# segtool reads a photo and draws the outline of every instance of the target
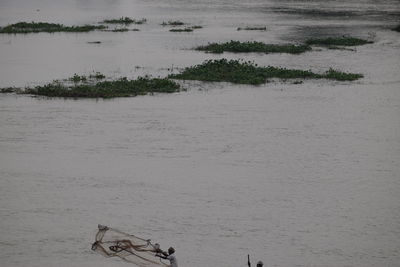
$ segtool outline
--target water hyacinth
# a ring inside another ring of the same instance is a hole
[[[312,39],[308,39],[305,44],[312,45],[323,45],[327,46],[331,45],[348,46],[355,46],[373,43],[373,42],[366,40],[358,38],[350,37],[328,37],[330,38]]]
[[[282,53],[299,54],[311,50],[311,47],[307,45],[280,44],[266,44],[262,42],[255,42],[257,41],[249,42],[245,42],[235,41],[231,40],[230,42],[222,43],[210,43],[204,46],[200,46],[194,49],[201,51],[205,51],[213,53],[221,53],[225,52],[244,53],[254,52],[265,53]]]
[[[89,31],[105,29],[107,27],[103,25],[94,25],[72,26],[66,26],[62,24],[49,23],[45,22],[20,22],[13,24],[0,28],[0,33],[10,33],[8,34],[17,33],[31,33],[46,32],[50,33],[57,32],[89,32]]]
[[[262,84],[266,82],[268,78],[292,79],[297,78],[308,78],[319,79],[323,78],[343,81],[347,80],[348,81],[356,80],[364,76],[360,74],[345,73],[331,69],[324,74],[320,74],[307,70],[289,69],[270,66],[266,67],[260,67],[256,64],[250,61],[221,59],[219,60],[207,60],[201,64],[185,68],[181,73],[169,75],[169,78],[177,79],[222,82],[220,81],[244,84]]]
[[[93,84],[83,83],[77,83],[82,80],[80,75],[75,75],[77,81],[71,87],[58,81],[53,82],[45,85],[26,89],[25,93],[29,94],[52,97],[83,98],[103,98],[122,97],[126,97],[149,94],[156,93],[172,93],[180,91],[180,85],[168,79],[144,77],[140,77],[134,80],[129,80],[125,77],[118,80],[98,82]],[[94,78],[102,78],[100,74]]]

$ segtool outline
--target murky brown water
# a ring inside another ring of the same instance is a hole
[[[355,82],[306,81],[302,84],[275,82],[256,87],[221,84],[186,83],[188,91],[175,94],[101,100],[74,100],[35,98],[28,96],[0,95],[0,266],[130,266],[123,262],[92,253],[90,249],[98,222],[160,242],[163,248],[175,246],[180,266],[246,266],[247,254],[251,254],[254,263],[260,259],[269,266],[400,266],[400,184],[398,163],[400,159],[400,80],[397,73],[400,68],[400,34],[389,30],[399,20],[398,1],[184,1],[4,1],[0,3],[0,25],[25,20],[60,22],[68,25],[99,22],[104,19],[125,16],[148,19],[148,24],[140,26],[141,32],[109,33],[0,35],[0,86],[27,86],[100,70],[109,77],[136,76],[144,74],[165,75],[168,68],[193,65],[209,58],[247,58],[260,64],[326,71],[329,67],[364,74],[365,78]],[[189,50],[194,46],[212,41],[255,40],[271,43],[301,41],[311,36],[324,36],[345,34],[374,39],[374,44],[357,47],[356,51],[317,50],[300,55],[211,55]],[[171,19],[178,19],[205,27],[192,33],[172,33],[158,24]],[[247,26],[268,26],[265,32],[237,32],[236,27]],[[101,44],[88,44],[87,41],[101,41]]]

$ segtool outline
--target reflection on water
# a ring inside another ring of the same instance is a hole
[[[246,58],[260,64],[305,69],[322,72],[332,67],[346,71],[365,74],[358,82],[306,81],[302,84],[272,82],[258,87],[221,84],[186,82],[187,91],[175,94],[101,100],[73,100],[38,98],[8,94],[0,96],[0,259],[3,266],[121,266],[121,262],[91,253],[90,248],[98,223],[111,225],[161,243],[162,247],[175,246],[181,266],[246,266],[248,253],[255,263],[259,258],[269,266],[397,266],[400,261],[399,242],[400,209],[399,158],[399,102],[400,36],[388,29],[399,20],[399,1],[364,1],[186,0],[45,1],[2,0],[0,4],[0,25],[25,20],[60,22],[68,25],[90,23],[123,16],[149,19],[139,32],[115,33],[110,32],[0,35],[0,87],[33,85],[99,70],[110,77],[168,74],[168,68],[189,66],[210,58]],[[350,35],[372,39],[375,43],[358,47],[353,51],[319,49],[300,55],[272,54],[208,54],[191,50],[194,46],[216,41],[253,40],[271,43],[300,42],[309,37]],[[171,19],[205,27],[192,33],[176,35],[158,24]],[[267,31],[236,31],[237,26],[267,26]]]

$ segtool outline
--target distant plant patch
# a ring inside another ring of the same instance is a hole
[[[266,31],[266,27],[247,27],[241,28],[243,27],[239,27],[238,26],[237,31],[245,30],[249,31],[253,30],[262,31]]]
[[[221,82],[229,82],[241,84],[262,84],[266,82],[268,78],[292,79],[295,78],[308,78],[319,79],[323,78],[344,81],[349,81],[356,80],[364,76],[360,74],[345,73],[331,69],[323,74],[318,74],[307,70],[303,70],[280,68],[270,66],[266,67],[261,67],[249,61],[233,60],[221,59],[219,60],[208,60],[201,64],[185,68],[181,73],[169,75],[169,78],[176,79]]]
[[[185,25],[185,23],[181,21],[177,20],[178,21],[172,21],[164,22],[160,25],[165,26],[180,26]]]
[[[311,47],[307,45],[280,44],[266,44],[262,42],[249,42],[231,41],[224,43],[211,43],[205,46],[200,46],[194,49],[204,51],[214,53],[222,53],[226,51],[228,52],[241,53],[257,52],[262,53],[284,53],[299,54],[311,50]]]
[[[355,46],[373,43],[373,42],[367,40],[351,37],[328,37],[330,38],[314,39],[308,39],[305,44],[312,45],[318,45],[331,46],[329,45],[338,46]]]
[[[104,29],[107,27],[103,25],[96,25],[98,26],[93,25],[73,26],[66,26],[62,24],[49,23],[43,22],[19,22],[14,24],[13,24],[0,28],[0,33],[5,33],[9,34],[18,33],[31,33],[46,32],[50,33],[57,32],[87,32],[95,30]]]
[[[15,87],[7,87],[5,88],[0,88],[0,93],[13,93],[18,92],[22,89]]]
[[[126,32],[130,30],[127,28],[117,28],[110,31],[115,32]]]
[[[176,29],[171,29],[168,31],[173,32],[193,32],[193,29],[191,28],[185,28],[181,29],[175,28]]]
[[[114,19],[103,20],[102,23],[113,24],[143,24],[147,22],[147,20],[143,18],[144,19],[138,20],[137,20],[127,17],[120,17],[122,18]]]
[[[52,97],[83,98],[103,98],[124,97],[128,97],[156,93],[172,93],[180,90],[180,86],[176,83],[168,79],[141,77],[134,80],[129,80],[125,77],[114,81],[106,81],[94,83],[81,83],[83,77],[75,74],[73,78],[77,81],[72,85],[67,85],[59,81],[55,81],[46,85],[32,88],[27,88],[24,92],[25,94],[29,94]]]
[[[391,30],[395,31],[400,32],[400,24],[398,25],[394,28]]]

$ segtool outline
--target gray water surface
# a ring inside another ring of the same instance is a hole
[[[258,86],[234,85],[227,83],[184,82],[187,92],[105,100],[81,100],[38,98],[11,94],[0,94],[0,266],[131,266],[117,259],[107,259],[89,250],[99,222],[159,242],[162,248],[176,247],[179,266],[246,266],[248,253],[254,262],[262,259],[267,266],[400,266],[400,120],[400,77],[400,34],[389,30],[399,21],[399,1],[205,1],[151,1],[42,1],[2,0],[0,4],[0,25],[22,21],[48,21],[69,25],[90,23],[123,16],[148,19],[147,25],[137,25],[139,32],[113,33],[109,32],[0,35],[0,86],[30,86],[99,70],[111,79],[126,76],[131,78],[146,74],[165,76],[169,70],[193,65],[212,58],[246,58],[259,64],[324,71],[331,67],[346,71],[364,74],[364,78],[356,82],[309,81],[299,84],[277,81]],[[301,55],[271,54],[233,54],[213,55],[189,50],[194,46],[216,41],[253,40],[271,43],[301,42],[315,36],[340,36],[344,34],[366,38],[375,41],[352,51],[318,48]],[[159,23],[176,19],[205,27],[192,33],[171,33]],[[267,26],[267,31],[235,31],[242,26]],[[91,40],[102,44],[87,44]]]

